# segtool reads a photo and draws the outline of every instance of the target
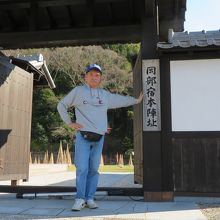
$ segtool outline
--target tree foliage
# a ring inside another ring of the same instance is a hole
[[[110,49],[114,51],[120,55],[121,56],[126,57],[126,58],[132,65],[133,63],[134,62],[135,62],[137,56],[140,50],[140,44],[110,44],[112,45],[107,44],[103,46],[103,48]]]

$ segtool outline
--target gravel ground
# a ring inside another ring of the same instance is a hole
[[[208,219],[209,220],[220,220],[220,203],[203,203],[201,204],[202,203],[198,204],[202,212]]]

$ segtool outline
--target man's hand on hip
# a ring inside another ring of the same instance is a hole
[[[80,124],[78,123],[70,123],[68,126],[73,129],[78,130],[84,127]]]

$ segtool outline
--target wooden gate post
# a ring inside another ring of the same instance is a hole
[[[163,169],[164,165],[166,168],[166,162],[164,163],[163,159],[166,154],[164,151],[166,147],[167,140],[164,131],[163,133],[164,124],[162,124],[161,130],[155,131],[143,131],[143,185],[144,197],[145,201],[162,201],[173,200],[173,190],[171,185],[167,184],[166,177],[164,174]],[[146,60],[159,59],[159,55],[157,51],[157,42],[159,41],[158,22],[157,20],[158,16],[157,6],[153,4],[156,2],[152,0],[147,3],[151,2],[151,7],[145,7],[142,18],[142,31],[141,52],[141,56],[142,60]],[[161,112],[162,119],[164,116],[163,112]],[[164,84],[163,83],[162,79],[160,84]],[[162,107],[161,111],[165,110]],[[164,90],[160,91],[164,93]],[[144,111],[143,114],[147,114]],[[165,97],[161,95],[161,97]],[[164,104],[164,102],[161,103]]]

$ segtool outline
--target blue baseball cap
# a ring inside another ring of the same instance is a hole
[[[96,64],[91,64],[87,66],[85,70],[86,74],[87,73],[92,70],[95,70],[101,73],[102,75],[102,71],[100,66]]]

